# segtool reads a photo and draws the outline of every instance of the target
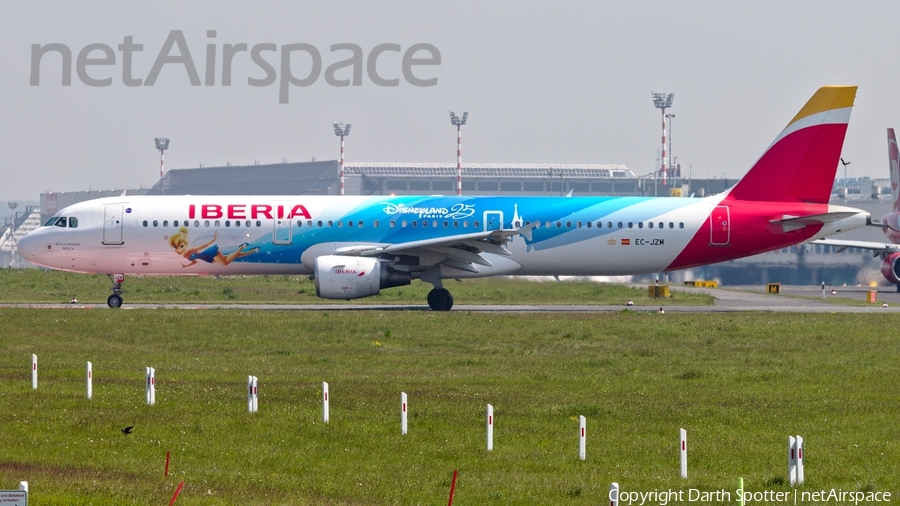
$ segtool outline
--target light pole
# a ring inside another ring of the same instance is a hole
[[[344,161],[344,137],[349,135],[351,127],[351,124],[341,124],[334,122],[333,125],[335,135],[340,137],[341,144],[340,153],[340,194],[345,195],[345,184]]]
[[[10,237],[11,251],[10,262],[9,266],[12,267],[14,266],[16,253],[16,246],[14,233],[15,231],[15,210],[17,207],[17,202],[8,202],[8,206],[12,213],[12,218],[10,226]]]
[[[449,111],[451,124],[457,126],[457,139],[458,143],[457,154],[457,195],[461,196],[461,127],[467,123],[468,112],[464,112],[461,118],[457,117],[453,111]]]
[[[651,93],[654,104],[655,107],[661,109],[662,123],[662,144],[661,169],[662,183],[665,187],[667,184],[667,165],[666,134],[666,117],[665,110],[673,105],[674,94],[656,93]]]
[[[672,142],[673,133],[672,126],[672,120],[675,116],[675,114],[668,113],[670,114],[665,114],[665,117],[668,121],[668,161],[667,165],[669,169],[673,170],[673,180],[679,175],[675,171],[675,167],[673,159]],[[673,185],[677,183],[677,181],[673,181]]]
[[[167,138],[158,137],[154,139],[156,148],[160,153],[161,158],[160,161],[160,179],[162,179],[164,175],[164,153],[169,147],[170,140],[171,139]]]

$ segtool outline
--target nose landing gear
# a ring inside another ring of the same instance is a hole
[[[121,296],[122,291],[122,284],[124,281],[124,274],[110,274],[108,275],[113,284],[112,289],[113,294],[108,297],[107,303],[110,308],[120,308],[124,300]]]

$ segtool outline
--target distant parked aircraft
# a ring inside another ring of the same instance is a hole
[[[886,279],[897,287],[897,291],[900,292],[900,200],[898,196],[900,190],[900,152],[893,128],[887,128],[889,168],[891,187],[892,210],[881,219],[880,223],[871,223],[872,226],[880,226],[890,242],[888,243],[832,239],[823,239],[814,241],[810,243],[837,247],[839,251],[851,247],[872,250],[873,254],[882,258],[881,272]]]

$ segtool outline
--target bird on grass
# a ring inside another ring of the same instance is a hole
[[[129,426],[122,429],[121,430],[122,433],[126,435],[130,435],[132,432],[134,426]]]

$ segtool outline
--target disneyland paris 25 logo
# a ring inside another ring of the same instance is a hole
[[[61,86],[72,86],[73,53],[75,57],[75,72],[82,84],[91,87],[109,87],[119,76],[126,87],[153,87],[162,72],[162,80],[187,80],[192,87],[212,87],[217,85],[231,87],[234,66],[237,80],[246,77],[247,86],[266,87],[278,83],[278,102],[287,105],[291,89],[310,87],[316,83],[324,71],[325,82],[332,87],[362,87],[364,74],[373,85],[381,87],[400,87],[401,76],[406,83],[415,87],[437,86],[438,78],[422,66],[441,66],[441,54],[437,47],[428,43],[416,43],[404,48],[395,43],[377,44],[366,52],[360,45],[349,43],[332,44],[326,54],[310,43],[295,43],[280,45],[272,43],[249,44],[245,42],[216,44],[217,30],[206,30],[206,47],[195,48],[193,53],[182,30],[171,30],[147,72],[149,60],[141,57],[145,44],[135,42],[134,36],[124,36],[120,44],[90,43],[75,52],[64,43],[31,44],[30,86],[40,86],[42,71],[61,77]],[[194,53],[198,55],[199,68],[195,63]]]
[[[413,214],[420,218],[436,218],[459,219],[464,219],[472,216],[475,212],[474,205],[458,203],[449,208],[443,207],[424,207],[408,206],[402,203],[397,204],[388,202],[381,202],[385,206],[383,210],[385,214],[389,215],[402,214]]]

